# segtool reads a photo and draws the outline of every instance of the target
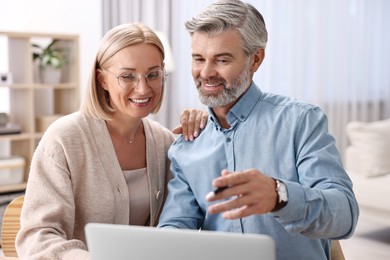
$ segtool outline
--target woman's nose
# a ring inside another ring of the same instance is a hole
[[[150,87],[145,76],[141,75],[140,74],[138,81],[138,82],[134,89],[137,93],[142,93],[140,94],[146,93],[148,92]]]

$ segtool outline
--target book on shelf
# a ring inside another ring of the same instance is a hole
[[[8,123],[4,126],[0,126],[0,135],[15,134],[20,134],[21,132],[21,127],[19,125],[15,124]]]

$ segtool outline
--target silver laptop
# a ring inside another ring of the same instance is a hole
[[[87,244],[92,260],[119,260],[123,259],[148,260],[216,260],[220,259],[227,260],[275,260],[275,244],[273,240],[270,236],[262,235],[219,232],[187,230],[167,229],[160,229],[148,227],[123,225],[88,223],[85,228]]]

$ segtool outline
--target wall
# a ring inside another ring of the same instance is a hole
[[[55,33],[65,33],[78,34],[80,37],[80,89],[82,95],[88,80],[88,76],[102,33],[102,13],[100,0],[54,0],[0,0],[0,31],[40,32]],[[7,58],[6,41],[0,38],[0,72],[6,72],[8,69]],[[0,112],[9,112],[9,96],[8,89],[0,87]],[[0,142],[0,154],[6,154],[9,148],[7,142]]]
[[[80,77],[81,95],[87,83],[89,70],[91,66],[101,37],[102,25],[102,18],[101,1],[93,0],[54,0],[0,0],[0,31],[42,32],[55,33],[67,33],[78,34],[80,37]],[[6,89],[0,88],[0,112],[8,112],[8,94]],[[0,39],[0,71],[7,71],[6,57],[4,57],[4,43]]]

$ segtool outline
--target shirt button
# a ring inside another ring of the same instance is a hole
[[[242,115],[241,114],[240,119],[244,120],[242,119],[245,119],[245,117],[246,116]]]
[[[157,191],[156,196],[156,200],[158,200],[160,195],[160,191]]]
[[[226,137],[226,142],[228,142],[228,143],[232,141],[230,137],[228,137],[227,139]]]

